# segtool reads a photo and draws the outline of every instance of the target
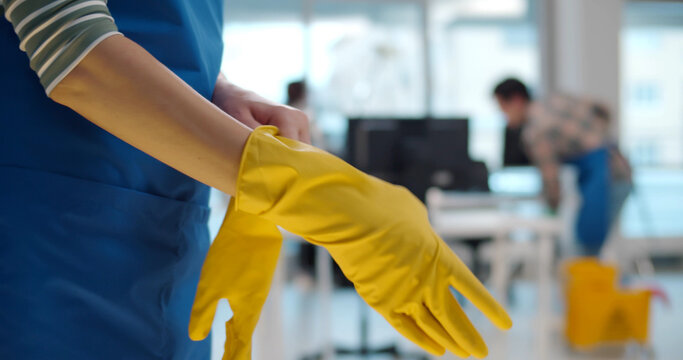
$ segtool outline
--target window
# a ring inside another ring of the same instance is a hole
[[[345,2],[319,1],[314,5],[310,33],[310,82],[315,100],[315,112],[316,120],[327,136],[327,145],[332,151],[340,152],[344,144],[348,117],[397,116],[420,116],[425,115],[423,58],[422,53],[420,8],[417,2],[385,2],[361,1]]]
[[[225,35],[225,48],[222,68],[231,81],[275,101],[285,102],[286,83],[307,77],[311,105],[317,125],[326,135],[328,147],[335,151],[341,151],[346,130],[346,119],[350,116],[419,116],[425,114],[422,46],[420,35],[420,8],[418,2],[332,1],[314,1],[310,15],[310,28],[305,25],[302,1],[253,0],[228,2]]]
[[[277,102],[284,102],[286,98],[286,83],[302,78],[304,73],[303,27],[300,22],[279,19],[271,22],[227,22],[224,31],[224,51],[221,69],[231,81],[238,85],[254,91],[263,96]]]
[[[622,216],[622,232],[628,237],[643,237],[648,238],[680,236],[683,232],[683,225],[680,220],[681,206],[683,202],[683,15],[683,4],[673,2],[625,2],[621,39],[621,95],[620,144],[634,166],[635,191],[627,203]]]
[[[499,167],[502,163],[504,120],[492,96],[493,87],[505,77],[514,76],[525,82],[533,90],[539,82],[540,72],[537,27],[533,10],[535,5],[533,1],[463,0],[434,2],[432,13],[432,19],[434,79],[434,113],[440,116],[463,115],[470,118],[470,154],[472,158],[485,161],[490,168]]]
[[[286,83],[307,76],[316,122],[326,135],[331,151],[341,150],[346,130],[346,119],[351,116],[425,116],[428,112],[425,96],[427,82],[422,31],[422,6],[420,1],[357,1],[349,2],[322,0],[312,2],[310,28],[304,25],[304,9],[301,2],[287,1],[256,0],[228,2],[223,70],[232,81],[276,101],[284,101]],[[432,1],[430,14],[432,93],[431,111],[437,116],[466,116],[470,118],[470,153],[472,157],[487,162],[490,168],[501,164],[503,121],[490,93],[496,82],[507,76],[518,76],[533,88],[538,83],[539,67],[536,24],[533,11],[535,0],[459,0],[455,1]]]
[[[683,4],[650,2],[644,3],[632,2],[626,4],[622,34],[622,64],[621,68],[622,94],[621,144],[635,166],[639,167],[648,166],[683,167],[683,96]]]

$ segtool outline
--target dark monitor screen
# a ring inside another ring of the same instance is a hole
[[[457,175],[450,177],[454,180],[450,186],[462,189],[467,186],[467,169],[471,162],[468,152],[468,120],[464,118],[441,119],[411,118],[356,118],[349,120],[347,140],[347,161],[364,171],[388,181],[406,186],[422,199],[428,186],[434,186],[434,174],[446,172]]]
[[[467,119],[447,119],[443,120],[433,120],[428,123],[428,135],[427,139],[429,146],[433,151],[434,159],[432,159],[436,167],[459,167],[470,162],[468,147],[469,133],[469,123]]]
[[[433,156],[429,161],[444,166],[450,166],[469,160],[468,148],[469,130],[468,118],[429,118],[353,118],[349,120],[346,145],[346,160],[361,169],[368,171],[378,170],[385,171],[392,169],[396,170],[396,166],[400,166],[399,157],[410,157],[421,152],[420,149],[428,148]]]

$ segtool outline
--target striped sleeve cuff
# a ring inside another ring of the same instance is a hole
[[[0,0],[4,6],[4,16],[11,22],[20,41],[20,49],[26,52],[30,60],[30,66],[37,74],[48,96],[54,88],[80,61],[93,48],[103,40],[114,34],[120,34],[106,5],[106,0]]]

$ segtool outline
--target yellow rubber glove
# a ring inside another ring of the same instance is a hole
[[[223,360],[251,360],[251,347],[252,335],[258,320],[262,306],[266,300],[279,256],[282,240],[282,236],[276,225],[260,217],[238,211],[234,205],[234,199],[231,199],[226,216],[217,236],[211,246],[203,265],[192,311],[189,327],[190,339],[201,340],[207,337],[211,329],[218,301],[223,298],[227,299],[234,315],[226,324],[226,337]]]
[[[354,284],[360,296],[402,334],[432,354],[441,355],[447,349],[459,356],[485,357],[488,351],[485,343],[450,292],[450,285],[467,298],[501,329],[509,329],[512,324],[509,316],[461,261],[432,230],[424,205],[403,187],[395,186],[359,171],[335,156],[303,143],[277,136],[277,127],[265,126],[258,128],[251,134],[243,151],[237,183],[236,206],[239,210],[260,216],[327,249],[346,275]]]

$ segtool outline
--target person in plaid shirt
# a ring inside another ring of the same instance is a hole
[[[565,94],[555,94],[543,99],[533,100],[526,86],[518,79],[510,78],[498,84],[494,90],[494,95],[505,116],[510,128],[522,128],[522,147],[532,162],[540,170],[543,180],[545,198],[552,209],[556,209],[560,201],[559,178],[559,169],[562,164],[574,165],[578,171],[578,184],[583,200],[577,218],[577,236],[584,255],[597,255],[601,249],[611,225],[616,218],[632,187],[630,166],[608,134],[610,116],[606,106],[594,100]]]

